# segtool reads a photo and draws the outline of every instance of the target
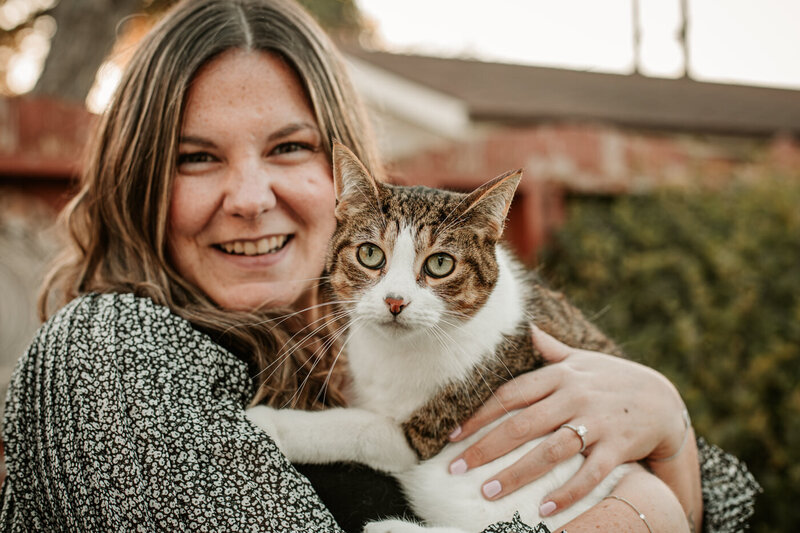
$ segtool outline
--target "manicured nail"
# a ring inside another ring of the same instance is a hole
[[[457,438],[462,432],[462,429],[460,425],[453,430],[449,436],[449,439],[453,440]]]
[[[466,463],[463,459],[459,459],[452,463],[449,468],[451,474],[458,475],[466,473],[468,468]]]
[[[539,509],[539,513],[541,517],[546,517],[550,515],[555,511],[557,506],[555,502],[551,501],[547,501],[541,505]]]
[[[492,498],[500,492],[502,488],[500,482],[496,480],[492,480],[484,485],[482,489],[484,495],[488,498]]]

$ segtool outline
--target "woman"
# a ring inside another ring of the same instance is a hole
[[[9,395],[5,430],[8,476],[4,486],[0,521],[7,530],[319,530],[335,528],[335,520],[309,484],[283,458],[268,437],[246,421],[244,407],[260,402],[313,409],[344,403],[342,375],[333,363],[337,350],[320,334],[306,341],[306,326],[326,313],[319,289],[325,246],[334,224],[329,139],[336,138],[349,145],[374,174],[382,175],[364,116],[334,48],[304,12],[287,0],[200,0],[181,4],[146,37],[130,63],[115,98],[98,127],[80,192],[65,212],[72,242],[45,287],[43,309],[62,308],[45,323],[16,369]],[[526,462],[498,475],[499,498],[563,457],[582,451],[589,457],[577,478],[542,503],[543,511],[557,512],[592,486],[597,475],[623,461],[666,458],[661,476],[678,498],[653,476],[642,472],[620,484],[620,500],[604,500],[569,529],[612,521],[633,531],[659,524],[662,530],[686,529],[685,512],[695,524],[700,522],[697,451],[675,390],[660,376],[635,364],[568,349],[537,333],[537,341],[555,362],[552,366],[519,379],[522,399],[508,391],[464,426],[464,436],[508,406],[532,405],[470,450],[452,470],[456,473],[492,458],[517,442],[568,424],[590,428],[586,435],[563,427]],[[728,498],[706,501],[728,509]],[[614,396],[599,390],[607,386],[618,391]],[[628,380],[648,387],[628,389]]]

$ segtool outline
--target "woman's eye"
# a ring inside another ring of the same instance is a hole
[[[297,142],[286,142],[280,144],[273,149],[273,153],[277,155],[285,154],[299,151],[304,150],[312,150],[313,152],[313,147],[305,143]]]
[[[455,259],[447,253],[436,253],[427,258],[424,265],[425,273],[434,278],[442,278],[447,276],[452,273],[455,267]]]
[[[185,164],[202,163],[209,163],[215,161],[214,157],[210,154],[205,152],[194,152],[190,153],[182,153],[178,155],[177,165],[180,166]]]
[[[385,262],[385,256],[383,251],[377,246],[371,243],[364,243],[358,247],[356,256],[359,263],[367,268],[376,270],[381,268]]]

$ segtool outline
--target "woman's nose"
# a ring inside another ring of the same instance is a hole
[[[228,214],[249,219],[256,218],[261,214],[275,207],[277,199],[273,190],[273,179],[265,168],[259,164],[248,163],[232,167],[226,180],[227,187],[225,198],[223,202],[223,209]]]

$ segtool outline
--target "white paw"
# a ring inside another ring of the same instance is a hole
[[[425,531],[425,527],[411,522],[393,519],[394,520],[385,520],[366,523],[362,533],[419,533]]]
[[[252,423],[265,431],[273,440],[279,448],[281,448],[279,427],[278,422],[277,410],[271,407],[260,405],[245,410],[245,415]]]

